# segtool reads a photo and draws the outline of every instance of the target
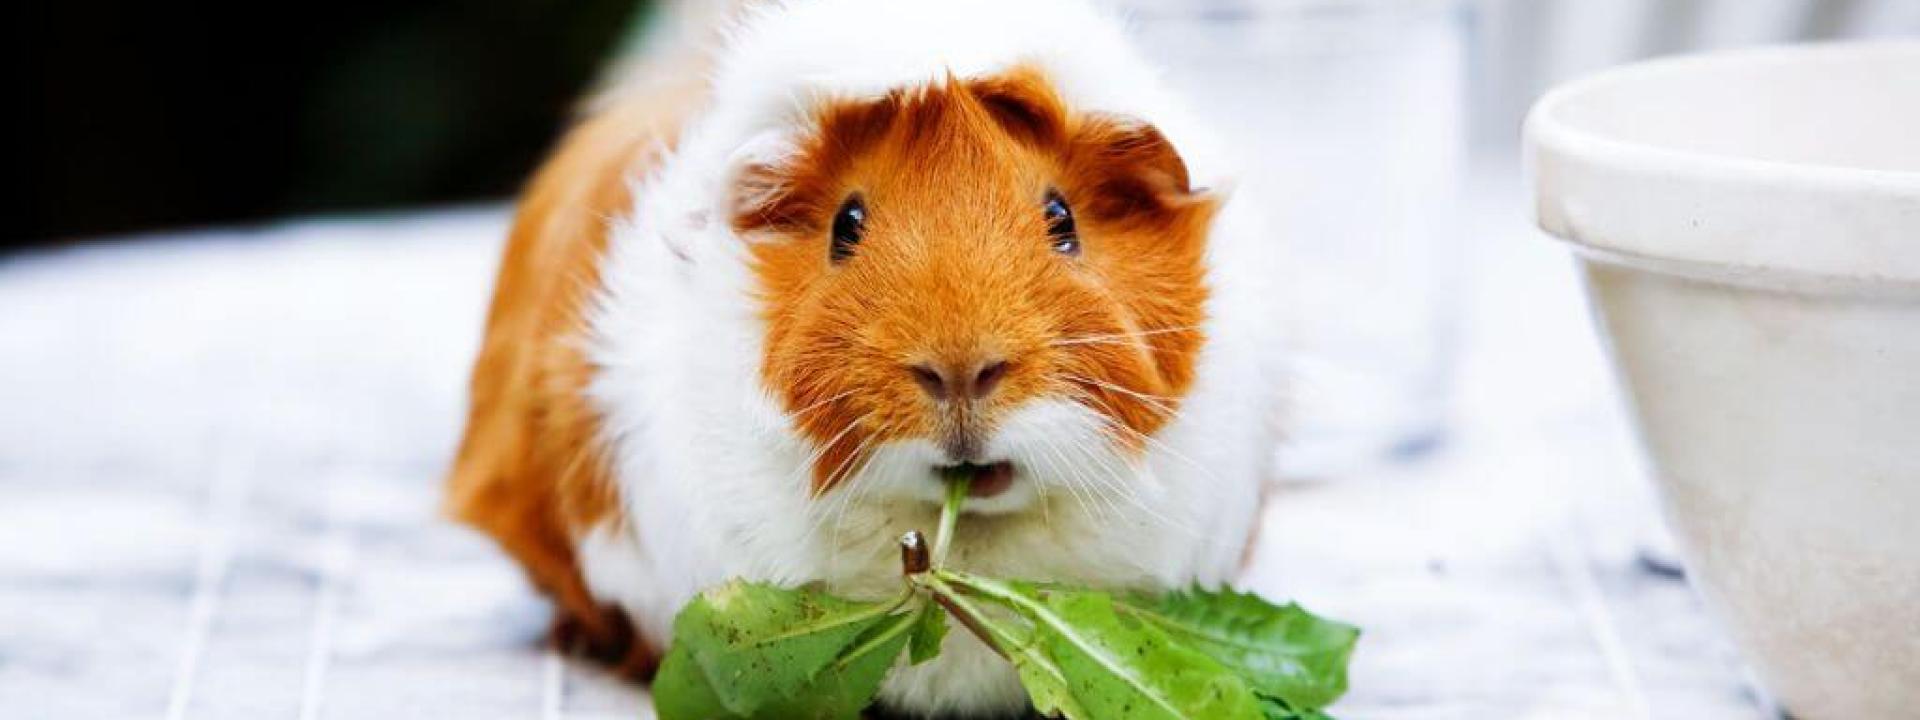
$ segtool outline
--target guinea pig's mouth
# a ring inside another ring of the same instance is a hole
[[[1012,487],[1014,479],[1014,468],[1011,462],[1001,461],[988,464],[979,464],[968,462],[935,468],[943,475],[950,471],[957,471],[969,477],[968,492],[969,497],[980,499],[996,497]]]

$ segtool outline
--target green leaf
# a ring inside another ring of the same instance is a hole
[[[1332,717],[1319,710],[1296,710],[1283,701],[1267,696],[1261,695],[1259,699],[1265,720],[1336,720]]]
[[[677,643],[667,655],[655,674],[651,687],[656,713],[662,719],[701,719],[735,717],[721,702],[716,692],[687,649],[687,644]]]
[[[1043,649],[1030,643],[1009,651],[1009,659],[1015,666],[1024,687],[1035,710],[1044,716],[1058,718],[1092,718],[1075,700],[1068,679],[1053,660],[1045,654]]]
[[[1120,599],[1120,610],[1160,629],[1175,639],[1236,671],[1255,692],[1283,701],[1289,707],[1309,710],[1324,707],[1338,699],[1348,687],[1346,669],[1360,632],[1352,626],[1320,618],[1293,604],[1278,607],[1251,593],[1241,593],[1226,587],[1212,592],[1197,587],[1156,597],[1136,595]]]
[[[905,599],[888,603],[852,602],[821,593],[735,581],[703,593],[681,610],[675,621],[673,646],[654,684],[656,706],[662,720],[707,720],[711,718],[854,718],[871,700],[885,674],[900,654],[919,619],[914,612],[894,613]]]
[[[970,595],[962,593],[937,576],[928,580],[928,589],[943,600],[947,609],[963,620],[962,625],[1000,653],[1014,665],[1032,705],[1040,714],[1050,717],[1084,718],[1089,717],[1073,699],[1067,679],[1054,662],[1035,642],[1035,637],[1030,626],[1017,623],[1017,617],[1003,607],[990,608],[1005,613],[1011,617],[1000,618],[975,602]]]
[[[929,602],[920,611],[909,642],[909,656],[911,664],[918,665],[932,659],[939,654],[944,639],[948,633],[947,613],[937,605]]]
[[[1069,586],[1004,581],[945,568],[945,555],[967,494],[968,475],[955,471],[930,554],[916,531],[902,538],[902,571],[910,589],[888,603],[855,602],[817,592],[735,581],[697,596],[675,620],[673,645],[654,683],[655,707],[661,720],[857,720],[903,654],[916,666],[938,656],[949,629],[948,613],[1014,665],[1034,707],[1045,716],[1078,720],[1334,720],[1319,710],[1346,690],[1346,668],[1359,632],[1350,626],[1318,618],[1294,605],[1275,606],[1252,594],[1195,588],[1162,596],[1119,597]]]
[[[769,701],[752,717],[769,720],[803,720],[856,719],[872,703],[885,676],[896,664],[907,644],[917,621],[916,613],[901,613],[890,616],[815,678],[813,682],[794,694]]]
[[[1040,710],[1083,720],[1185,720],[1258,720],[1263,717],[1253,694],[1234,672],[1207,656],[1177,643],[1156,627],[1116,613],[1112,598],[1105,593],[1039,587],[944,571],[941,578],[1014,610],[1033,626],[1029,645],[1019,650],[1037,649],[1041,657],[1028,660],[1021,667],[1023,679]]]
[[[1039,637],[1070,683],[1076,699],[1092,718],[1234,718],[1258,716],[1251,694],[1241,681],[1212,659],[1174,643],[1151,626],[1133,623],[1115,614],[1110,597],[1099,593],[1051,593],[1044,596],[1059,622],[1044,622]]]

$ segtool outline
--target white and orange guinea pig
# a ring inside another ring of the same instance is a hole
[[[937,524],[944,469],[964,467],[975,479],[949,562],[981,573],[1128,590],[1229,581],[1251,541],[1275,436],[1278,367],[1275,244],[1227,194],[1226,148],[1214,147],[1127,40],[1120,23],[1085,0],[795,0],[734,11],[710,48],[656,53],[573,128],[521,197],[472,381],[470,418],[449,487],[452,512],[498,539],[558,606],[557,630],[642,677],[665,651],[676,611],[699,590],[738,577],[880,599],[900,589],[898,536]],[[884,706],[911,715],[1001,716],[1026,707],[1014,670],[966,633],[951,633],[937,661],[893,672],[880,695]]]

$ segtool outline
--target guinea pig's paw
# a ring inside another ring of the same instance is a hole
[[[591,617],[557,609],[547,631],[547,643],[558,652],[584,657],[605,665],[615,674],[632,680],[643,681],[651,678],[661,655],[633,627],[624,611],[613,607],[603,607]]]

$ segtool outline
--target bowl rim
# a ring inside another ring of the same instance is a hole
[[[1832,231],[1868,235],[1880,246],[1908,246],[1899,235],[1920,220],[1920,172],[1745,157],[1619,138],[1575,126],[1562,116],[1566,103],[1620,84],[1720,67],[1790,62],[1811,56],[1896,56],[1896,61],[1920,63],[1920,40],[1897,39],[1773,45],[1662,58],[1617,66],[1567,82],[1547,92],[1531,107],[1523,126],[1524,165],[1534,196],[1535,219],[1542,229],[1585,251],[1584,257],[1712,281],[1808,291],[1902,287],[1896,294],[1905,295],[1920,279],[1920,248],[1891,260],[1843,242],[1812,249],[1776,236],[1765,242],[1727,239],[1745,231],[1750,235],[1767,235],[1766,227],[1788,227],[1817,211],[1853,224]],[[1634,213],[1594,211],[1595,197],[1616,201],[1630,187],[1644,205]],[[1731,217],[1745,222],[1740,228],[1701,226]]]
[[[1822,163],[1803,163],[1682,149],[1651,143],[1619,139],[1577,127],[1558,115],[1563,106],[1583,95],[1652,76],[1684,73],[1707,67],[1786,61],[1811,55],[1908,54],[1920,62],[1920,40],[1886,39],[1881,40],[1837,41],[1768,45],[1656,58],[1607,68],[1555,86],[1538,98],[1524,120],[1525,132],[1536,145],[1552,145],[1572,150],[1589,149],[1670,162],[1737,169],[1745,173],[1778,174],[1798,179],[1816,177],[1833,181],[1848,181],[1874,185],[1893,182],[1904,188],[1920,178],[1920,170],[1893,170]]]

